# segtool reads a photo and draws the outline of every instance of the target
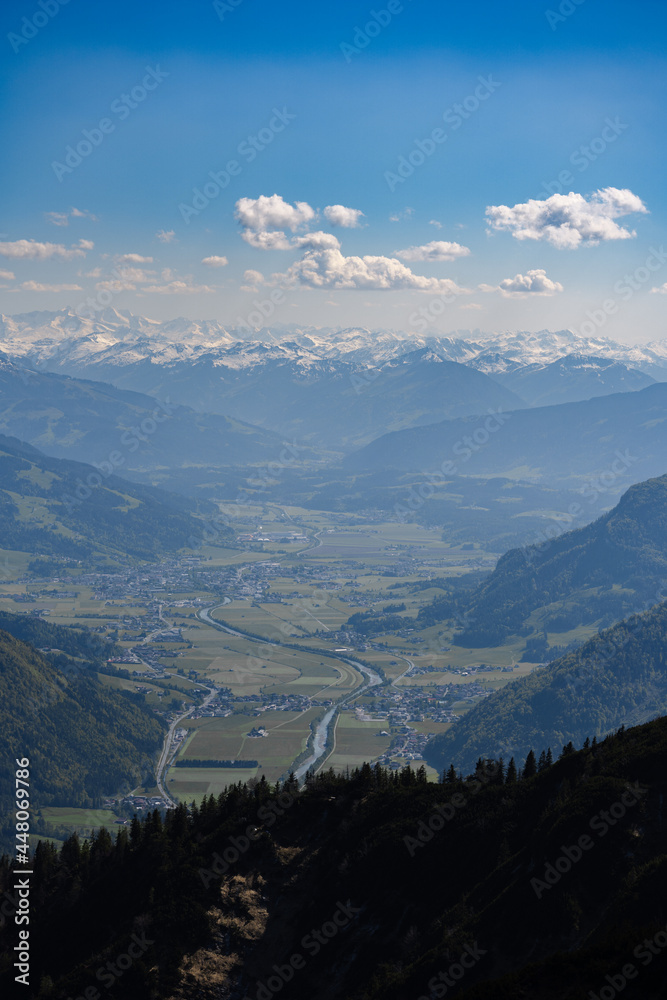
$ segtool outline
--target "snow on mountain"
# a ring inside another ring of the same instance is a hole
[[[163,322],[107,307],[93,318],[81,317],[71,310],[39,311],[13,316],[0,316],[0,349],[12,358],[42,369],[80,375],[85,368],[93,379],[97,369],[107,380],[115,370],[144,365],[169,367],[204,363],[236,369],[290,361],[304,371],[316,371],[323,360],[345,362],[357,368],[377,367],[409,354],[414,362],[437,358],[466,364],[488,375],[505,375],[520,368],[546,365],[570,355],[613,359],[661,380],[667,380],[667,340],[639,345],[623,345],[605,338],[581,338],[568,330],[496,332],[457,330],[452,336],[415,334],[401,331],[355,327],[341,329],[275,325],[252,334],[246,329],[227,328],[216,321],[194,321],[182,317]]]

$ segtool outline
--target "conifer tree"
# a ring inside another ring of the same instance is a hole
[[[535,754],[533,750],[531,749],[528,754],[524,765],[522,777],[525,779],[529,779],[535,776],[537,770]]]

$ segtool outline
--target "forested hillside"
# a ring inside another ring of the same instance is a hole
[[[420,619],[425,625],[446,619],[459,619],[464,629],[457,639],[458,644],[469,646],[495,646],[512,634],[528,634],[534,630],[558,632],[602,620],[609,624],[641,608],[658,602],[667,587],[667,475],[632,486],[613,510],[586,527],[565,533],[539,544],[511,550],[501,557],[493,573],[471,594],[458,601],[447,598],[435,602],[420,612]],[[530,624],[527,619],[539,610]]]
[[[391,773],[366,765],[348,777],[322,773],[300,793],[293,779],[278,787],[261,780],[252,789],[240,784],[188,812],[183,805],[162,821],[157,813],[112,837],[104,830],[84,846],[73,836],[59,853],[41,844],[33,862],[31,939],[33,996],[61,1000],[101,988],[110,1000],[179,1000],[281,996],[322,1000],[397,1000],[442,995],[447,981],[463,1000],[524,997],[533,1000],[579,1000],[608,986],[608,979],[625,971],[623,996],[636,1000],[663,1000],[667,983],[662,944],[667,916],[667,857],[664,840],[665,757],[667,753],[667,720],[662,719],[576,751],[568,747],[554,764],[537,771],[529,758],[521,775],[487,760],[466,781],[450,773],[443,784],[428,784],[423,773]],[[1,934],[5,978],[9,980],[13,927],[9,921]],[[11,889],[12,875],[0,868],[0,891]]]
[[[453,761],[456,767],[469,768],[479,756],[524,756],[531,747],[559,747],[570,741],[581,744],[586,736],[601,736],[623,724],[636,724],[667,712],[667,602],[641,615],[634,616],[588,641],[579,649],[521,679],[512,682],[476,705],[453,727],[427,744],[426,760],[440,769]]]
[[[0,729],[0,753],[4,761],[13,762],[16,757],[28,757],[31,762],[31,788],[33,800],[41,808],[49,805],[90,806],[103,795],[115,793],[121,786],[132,787],[152,771],[164,735],[164,724],[148,711],[117,692],[104,687],[87,671],[65,675],[29,645],[4,632],[0,632],[0,704],[2,708],[2,725]],[[3,817],[2,841],[7,844],[13,797],[13,767],[6,766],[0,774],[0,811]]]
[[[51,458],[17,439],[0,436],[0,548],[38,553],[43,556],[62,557],[77,560],[104,555],[150,559],[191,544],[200,545],[205,525],[195,514],[213,519],[218,509],[208,501],[191,500],[158,488],[132,483],[117,476],[109,462],[99,468],[63,459]],[[217,537],[221,542],[234,540],[232,530],[216,523]]]

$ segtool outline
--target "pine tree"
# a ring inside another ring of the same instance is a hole
[[[457,781],[457,775],[453,763],[452,763],[447,771],[444,779],[445,783],[450,784],[455,784]]]
[[[548,768],[552,766],[553,762],[553,755],[550,746],[547,750],[546,757],[546,767]]]
[[[516,784],[517,780],[517,771],[515,762],[514,757],[511,757],[508,764],[505,782],[507,785]]]
[[[537,772],[536,760],[534,751],[531,749],[528,754],[524,765],[522,777],[525,779],[529,779],[535,776]]]

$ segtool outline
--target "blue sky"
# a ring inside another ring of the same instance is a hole
[[[3,124],[0,310],[8,314],[69,306],[94,314],[106,304],[161,319],[180,316],[256,325],[259,302],[271,322],[429,330],[570,329],[629,342],[663,338],[667,262],[660,253],[667,240],[663,170],[665,135],[664,3],[599,0],[452,5],[432,0],[276,4],[261,0],[128,4],[23,0],[2,12],[0,78]]]

